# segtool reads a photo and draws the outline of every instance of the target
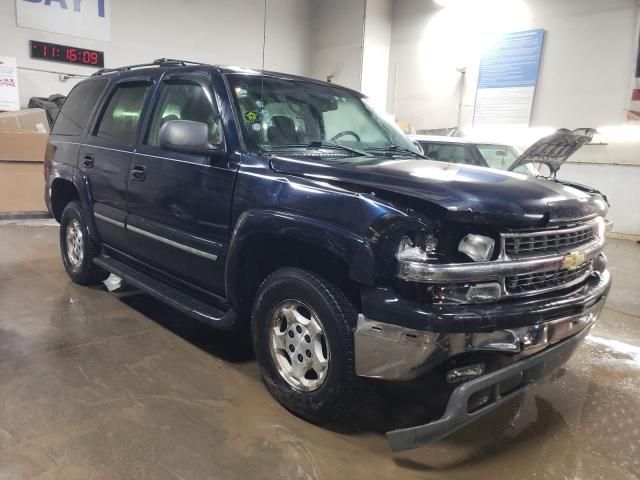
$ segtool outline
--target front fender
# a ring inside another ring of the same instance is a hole
[[[261,209],[246,211],[240,216],[235,226],[227,255],[225,272],[225,281],[227,296],[232,300],[236,299],[238,294],[237,290],[240,258],[245,244],[255,236],[264,235],[279,236],[285,238],[291,238],[323,249],[335,255],[348,265],[350,278],[355,281],[373,287],[375,279],[375,261],[372,249],[365,239],[339,226],[295,213]]]

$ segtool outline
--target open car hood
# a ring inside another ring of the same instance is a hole
[[[572,155],[585,144],[591,141],[597,130],[590,128],[582,128],[571,131],[567,129],[559,129],[554,133],[537,141],[527,149],[524,153],[519,156],[509,168],[512,171],[521,166],[530,163],[546,164],[551,171],[551,176],[555,177],[562,164]]]

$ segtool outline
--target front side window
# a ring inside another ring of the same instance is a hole
[[[110,100],[102,116],[96,132],[96,136],[114,142],[129,146],[133,146],[136,140],[137,132],[145,99],[150,87],[148,83],[134,83],[118,86]]]
[[[450,163],[467,164],[475,164],[467,148],[463,145],[440,143],[433,143],[421,142],[425,155],[431,159]]]
[[[418,149],[395,124],[375,112],[360,95],[341,88],[327,86],[301,80],[279,79],[271,77],[230,74],[228,78],[240,118],[243,135],[248,148],[254,151],[290,150],[296,147],[304,147],[307,152],[310,146],[335,144],[364,152],[372,156],[389,149],[418,154]]]
[[[164,84],[147,137],[147,144],[154,146],[159,146],[159,133],[162,126],[171,120],[186,120],[204,123],[208,126],[209,136],[209,142],[214,145],[222,144],[222,132],[221,123],[214,107],[210,91],[201,85],[193,82],[185,81],[177,81]]]
[[[77,85],[71,92],[65,101],[56,119],[54,126],[52,130],[52,134],[70,136],[81,135],[88,122],[90,115],[98,99],[106,87],[107,82],[105,79],[84,81]]]

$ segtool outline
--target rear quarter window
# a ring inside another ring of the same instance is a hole
[[[71,91],[57,117],[51,133],[57,135],[74,136],[81,135],[88,123],[91,114],[98,100],[105,89],[107,83],[106,79],[83,81]]]

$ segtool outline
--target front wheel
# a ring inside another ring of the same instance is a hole
[[[270,275],[259,288],[252,314],[252,334],[256,355],[261,368],[264,381],[271,394],[288,409],[297,415],[315,423],[323,423],[336,420],[348,414],[360,401],[365,381],[355,375],[353,332],[356,322],[356,311],[343,293],[329,282],[310,272],[295,268],[283,268]]]
[[[90,237],[83,209],[78,202],[72,201],[65,206],[60,223],[60,245],[63,262],[66,271],[74,282],[83,285],[90,285],[99,283],[108,277],[109,273],[96,266],[93,261],[99,254],[99,248]]]

